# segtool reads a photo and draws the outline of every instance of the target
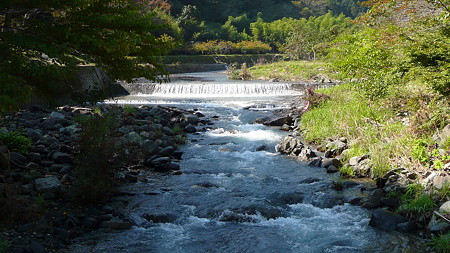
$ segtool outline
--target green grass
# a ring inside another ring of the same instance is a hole
[[[409,217],[417,218],[421,216],[431,217],[432,213],[436,207],[436,204],[433,199],[429,194],[424,193],[425,187],[422,185],[417,183],[415,184],[411,184],[407,186],[406,192],[401,198],[402,202],[400,206],[397,211]]]
[[[412,99],[422,94],[409,91],[405,87],[403,94],[410,96],[399,98],[393,95],[385,99],[369,100],[362,94],[355,89],[353,84],[342,84],[330,88],[320,89],[315,92],[328,94],[332,98],[325,101],[303,115],[301,125],[305,139],[311,143],[322,144],[331,138],[345,137],[349,140],[350,148],[344,152],[343,157],[344,162],[354,156],[359,156],[365,154],[370,154],[373,167],[371,173],[373,178],[378,178],[391,169],[396,167],[417,168],[433,168],[439,168],[447,161],[447,157],[433,155],[436,151],[431,137],[437,129],[434,125],[433,130],[421,131],[418,134],[417,125],[424,120],[414,120],[421,115],[427,115],[433,110],[428,107],[421,107],[416,113],[414,106],[406,107],[405,104],[410,103]],[[396,113],[397,104],[402,104],[402,110],[410,110],[411,123],[408,125],[403,123]],[[447,117],[445,112],[438,117]],[[431,160],[436,161],[431,164]]]
[[[350,166],[344,166],[340,168],[339,173],[340,171],[340,176],[344,178],[353,178],[355,176],[355,172],[353,170]]]
[[[28,153],[29,148],[32,146],[31,138],[24,136],[22,133],[14,131],[9,131],[11,132],[0,132],[0,144],[6,145],[10,150],[16,152],[24,154]]]
[[[436,237],[434,237],[431,239],[430,240],[429,245],[433,247],[434,250],[441,253],[450,253],[450,233],[446,233],[448,234],[443,234]]]
[[[249,69],[251,75],[253,79],[257,79],[266,80],[274,78],[277,78],[284,81],[299,81],[310,80],[317,76],[326,78],[337,79],[338,75],[331,67],[327,62],[319,61],[281,61],[270,64],[258,65],[254,66]]]
[[[135,115],[137,112],[137,108],[129,105],[125,105],[123,109],[124,109],[125,114],[131,115]]]

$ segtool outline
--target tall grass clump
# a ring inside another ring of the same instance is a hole
[[[112,159],[115,155],[117,150],[115,132],[118,126],[117,113],[111,112],[101,116],[97,114],[91,116],[80,118],[80,123],[82,127],[82,131],[80,135],[79,146],[79,154],[77,157],[77,193],[81,202],[87,204],[92,204],[106,200],[112,186],[112,178],[113,168]]]
[[[431,245],[435,251],[441,253],[450,253],[450,233],[446,233],[448,234],[442,234],[436,237],[431,238],[429,243],[430,247]]]

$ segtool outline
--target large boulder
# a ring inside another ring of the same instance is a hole
[[[366,197],[362,200],[361,206],[365,208],[377,208],[381,206],[382,204],[382,200],[385,196],[386,195],[383,189],[375,189]]]
[[[50,177],[42,178],[35,179],[35,187],[38,192],[51,192],[56,191],[60,189],[62,185],[61,184],[57,177],[53,176]]]
[[[262,123],[265,125],[270,126],[277,126],[281,127],[286,124],[290,126],[291,124],[292,126],[292,118],[288,116],[289,117],[280,117],[273,119],[268,120]]]
[[[370,226],[379,228],[387,230],[396,230],[398,229],[398,225],[402,223],[406,222],[409,220],[407,218],[395,213],[386,210],[380,209],[373,211],[371,217],[369,224]]]
[[[73,157],[66,153],[60,152],[54,152],[51,157],[53,161],[57,164],[72,164],[73,162]]]

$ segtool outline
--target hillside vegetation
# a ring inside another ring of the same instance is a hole
[[[450,161],[450,137],[447,130],[443,130],[450,122],[450,49],[449,3],[442,1],[435,2],[419,1],[371,1],[372,11],[358,19],[356,25],[346,32],[341,33],[330,43],[322,60],[313,62],[292,62],[280,63],[252,67],[249,72],[254,78],[313,81],[317,75],[327,78],[342,80],[343,84],[319,91],[332,97],[303,115],[302,126],[304,136],[308,141],[320,144],[330,139],[345,137],[351,140],[350,147],[343,156],[347,159],[369,153],[372,159],[372,177],[379,178],[391,169],[403,167],[422,172],[433,170],[441,171]]]

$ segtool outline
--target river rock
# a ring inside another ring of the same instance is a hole
[[[339,172],[339,170],[336,166],[332,165],[331,165],[327,167],[326,172],[329,173],[335,173]]]
[[[292,125],[292,118],[288,116],[289,117],[280,117],[263,122],[264,125],[271,126],[278,126],[280,127],[284,125],[284,124],[291,125]]]
[[[196,115],[190,114],[183,114],[184,119],[188,124],[197,125],[199,121],[199,119]]]
[[[177,216],[175,214],[171,213],[159,213],[151,214],[153,213],[149,213],[144,215],[143,214],[143,218],[154,223],[172,223],[176,221],[177,220]]]
[[[290,130],[290,126],[286,124],[284,124],[280,129],[284,131],[289,131]]]
[[[53,111],[49,116],[49,118],[62,118],[64,119],[65,117],[62,113]]]
[[[287,136],[283,138],[283,139],[276,147],[276,151],[285,154],[290,154],[295,150],[293,149],[301,150],[304,146],[304,144],[298,139],[292,136]]]
[[[74,135],[76,133],[81,132],[81,128],[77,127],[77,125],[72,125],[59,129],[60,133],[66,135]]]
[[[371,217],[369,224],[370,226],[379,228],[387,230],[396,230],[399,224],[403,223],[408,221],[407,218],[395,213],[386,210],[380,209],[373,211]]]
[[[449,124],[443,128],[439,133],[433,136],[433,139],[437,142],[443,142],[449,138],[450,138],[450,124]]]
[[[317,157],[317,154],[310,148],[306,146],[304,146],[301,150],[299,154],[297,156],[300,160],[305,161],[309,161],[311,158],[316,157]]]
[[[33,242],[29,243],[26,249],[26,252],[31,253],[46,253],[48,252],[43,244],[37,241],[31,241]]]
[[[157,143],[153,141],[148,140],[144,141],[141,147],[143,151],[146,155],[150,155],[159,154],[161,148],[160,148],[158,143]]]
[[[250,215],[257,215],[259,214],[264,217],[268,219],[274,219],[285,216],[285,214],[282,210],[275,207],[269,205],[257,204],[253,204],[248,206],[230,209],[236,213],[240,213]]]
[[[322,162],[322,158],[319,157],[319,158],[314,159],[309,162],[308,165],[308,166],[313,167],[321,167]]]
[[[202,113],[197,111],[196,113],[195,111],[195,116],[200,117],[198,118],[204,117],[206,116]]]
[[[94,229],[98,227],[99,221],[98,223],[97,219],[91,217],[87,217],[81,220],[81,226],[85,227],[86,228]]]
[[[28,163],[28,159],[24,156],[22,154],[14,152],[10,152],[9,155],[9,159],[12,161],[21,165],[26,165]]]
[[[444,203],[440,206],[439,210],[439,213],[444,214],[450,214],[450,201],[448,201]]]
[[[42,178],[35,179],[35,187],[37,191],[42,192],[47,192],[51,191],[58,190],[60,189],[62,185],[61,184],[57,177],[53,176],[50,177]]]
[[[437,222],[430,226],[429,227],[429,231],[433,233],[445,233],[449,231],[450,231],[450,224],[447,222]]]
[[[142,137],[137,133],[133,131],[131,132],[130,132],[125,136],[124,136],[126,143],[134,144],[138,144],[142,141]]]
[[[51,157],[53,161],[57,164],[71,164],[73,163],[73,159],[69,154],[61,152],[54,152]]]
[[[36,142],[43,137],[43,132],[39,129],[28,129],[26,133],[26,135],[30,137],[34,143],[35,142]]]
[[[417,232],[418,229],[419,231],[419,227],[415,221],[409,221],[407,222],[399,223],[396,230],[403,233],[413,233]]]
[[[29,154],[28,152],[28,157],[29,161],[40,164],[42,160],[42,157],[40,153],[38,153],[30,152]]]
[[[193,133],[197,132],[197,130],[192,124],[188,124],[184,129],[185,132],[188,133]]]
[[[270,196],[269,199],[270,202],[275,205],[290,205],[295,204],[302,203],[304,198],[304,193],[300,192],[293,192],[289,193],[275,193]]]
[[[159,155],[164,156],[170,156],[175,150],[176,149],[172,146],[168,146],[164,148],[159,152]]]
[[[167,171],[175,171],[180,170],[180,165],[175,163],[170,162],[164,165],[164,169]]]
[[[376,189],[369,193],[369,194],[367,197],[363,198],[361,205],[362,207],[367,208],[375,208],[380,207],[382,203],[381,202],[382,198],[384,198],[385,194],[384,190],[380,189]]]
[[[125,221],[104,221],[100,223],[99,227],[102,228],[106,228],[118,230],[125,230],[131,228],[133,224],[131,222]]]
[[[59,140],[54,137],[48,135],[44,135],[36,144],[38,145],[41,144],[45,146],[46,147],[48,147],[54,143],[57,143],[58,141]]]
[[[265,145],[260,145],[262,146],[258,146],[256,149],[256,151],[267,151],[268,149],[269,148]]]
[[[400,192],[404,192],[409,184],[411,184],[415,182],[417,177],[417,174],[408,171],[403,168],[398,168],[392,170],[388,172],[382,177],[377,180],[377,183],[378,187],[382,188],[387,192],[395,191]]]
[[[321,192],[315,192],[312,200],[310,200],[312,205],[316,207],[323,208],[331,208],[335,206],[344,204],[344,201],[339,197],[332,194]]]
[[[400,205],[400,199],[396,198],[389,198],[383,197],[385,198],[381,198],[381,205],[393,208],[395,209],[399,207]]]
[[[321,181],[322,180],[318,178],[314,178],[311,177],[307,178],[303,179],[305,180],[300,181],[300,184],[309,184]]]
[[[338,168],[342,166],[341,161],[340,163],[339,159],[335,158],[326,158],[322,160],[321,167],[326,168],[328,168],[330,166],[335,166],[333,167]]]
[[[162,129],[164,133],[165,134],[169,136],[173,136],[175,135],[174,131],[170,128],[166,126],[165,125]]]
[[[433,177],[432,181],[433,187],[439,190],[440,190],[444,187],[443,186],[450,183],[450,174],[445,173],[441,173]]]

